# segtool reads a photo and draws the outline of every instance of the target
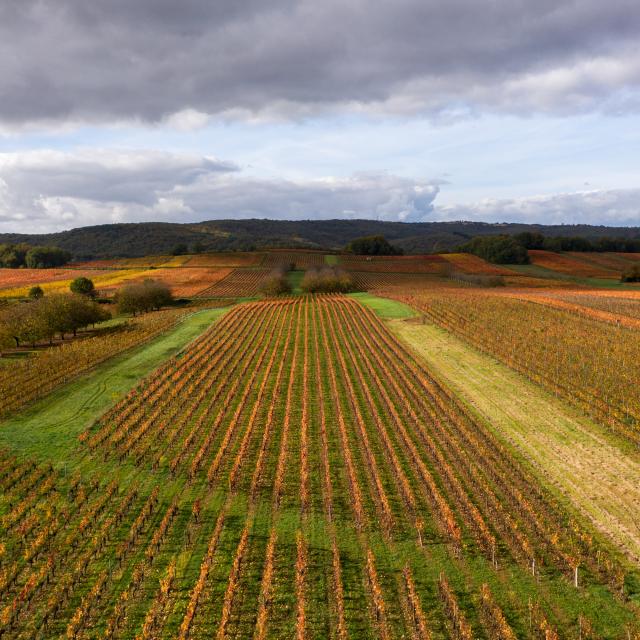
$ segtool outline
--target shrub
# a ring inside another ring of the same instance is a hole
[[[44,296],[44,292],[42,288],[41,287],[36,285],[29,290],[28,297],[31,299],[36,300],[41,298]]]
[[[88,278],[84,277],[78,277],[71,282],[70,287],[71,292],[81,295],[84,295],[93,298],[97,295],[93,281]]]
[[[308,293],[329,293],[336,292],[345,293],[357,290],[350,275],[346,272],[340,269],[333,267],[323,267],[319,269],[311,269],[306,272],[301,284],[302,290]]]
[[[621,276],[621,282],[640,282],[640,265],[633,265],[631,268],[623,272]]]
[[[287,294],[291,293],[291,285],[287,277],[287,269],[281,266],[280,268],[274,269],[261,284],[259,288],[260,293],[265,296],[270,297]]]

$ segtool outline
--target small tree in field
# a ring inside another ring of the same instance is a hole
[[[148,279],[141,283],[126,285],[117,291],[115,298],[120,312],[136,314],[159,309],[172,303],[173,297],[169,288],[164,283]]]
[[[35,300],[41,299],[44,295],[44,291],[41,287],[36,285],[30,289],[28,296],[30,299]]]
[[[76,293],[74,294],[84,295],[92,298],[96,296],[97,293],[93,281],[88,278],[84,277],[78,277],[71,282],[70,287],[71,292]]]

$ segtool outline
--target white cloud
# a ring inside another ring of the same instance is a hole
[[[360,173],[347,178],[331,177],[313,180],[271,180],[242,176],[233,164],[202,156],[142,151],[81,150],[71,153],[45,150],[0,155],[0,230],[18,232],[43,232],[102,223],[160,220],[184,222],[220,218],[318,219],[327,218],[371,218],[412,221],[429,219],[439,189],[438,182],[413,180],[383,173]]]
[[[48,150],[0,154],[0,232],[45,232],[113,222],[162,221],[188,222],[215,219],[269,218],[274,219],[374,219],[396,221],[472,220],[491,222],[516,222],[550,224],[595,224],[640,226],[640,189],[604,189],[515,198],[485,199],[467,204],[437,205],[436,199],[444,182],[436,180],[417,180],[387,173],[363,172],[347,177],[327,177],[315,179],[268,179],[244,175],[233,163],[195,154],[164,153],[144,150],[80,150],[66,153]]]
[[[578,224],[620,226],[640,226],[640,188],[627,189],[582,191],[549,195],[537,195],[526,197],[507,199],[485,199],[475,203],[444,206],[440,206],[435,209],[433,220],[472,220],[490,222],[515,222],[545,224]]]
[[[163,123],[169,127],[176,130],[185,132],[192,131],[204,128],[210,122],[210,117],[208,114],[189,108],[177,112],[167,117]]]

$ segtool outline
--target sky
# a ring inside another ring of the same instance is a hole
[[[401,221],[475,220],[567,224],[640,225],[640,15],[636,0],[445,0],[116,0],[1,0],[0,5],[0,232],[41,233],[110,222],[164,221],[183,222],[235,218],[309,219],[362,218]]]

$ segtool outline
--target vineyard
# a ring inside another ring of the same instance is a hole
[[[16,411],[33,401],[44,396],[53,389],[112,357],[117,354],[148,341],[161,334],[174,325],[185,315],[185,310],[166,310],[130,320],[124,325],[95,336],[70,342],[55,348],[44,351],[25,359],[9,360],[6,365],[0,368],[0,417]]]
[[[227,298],[250,297],[256,295],[262,282],[268,277],[271,271],[267,269],[233,269],[228,275],[220,280],[215,284],[198,292],[195,297],[200,298]]]
[[[612,252],[596,253],[586,253],[569,252],[568,255],[585,260],[604,269],[613,271],[618,275],[633,265],[637,263],[640,258],[639,254],[629,253],[616,253]]]
[[[628,291],[576,290],[558,292],[551,290],[544,292],[544,300],[556,300],[569,305],[574,305],[580,308],[583,313],[587,310],[593,310],[597,312],[603,312],[600,317],[610,322],[619,323],[625,322],[625,318],[640,320],[640,292]]]
[[[339,265],[347,270],[355,272],[369,272],[398,274],[408,273],[442,274],[448,265],[447,261],[444,256],[434,254],[421,256],[375,256],[343,255],[339,257]]]
[[[231,273],[231,268],[191,267],[193,268],[163,267],[150,271],[145,271],[138,277],[127,282],[141,282],[146,278],[151,278],[162,282],[167,285],[175,297],[194,297],[202,291],[208,289]],[[113,293],[117,288],[118,282],[108,287],[100,286],[103,294]]]
[[[530,294],[493,294],[477,291],[441,291],[401,293],[399,299],[421,310],[430,320],[468,341],[481,350],[489,353],[534,381],[578,407],[617,433],[636,443],[640,442],[640,398],[637,392],[637,382],[640,378],[640,347],[635,320],[627,323],[575,310],[578,304],[544,299]]]
[[[627,267],[613,266],[611,257],[598,259],[599,254],[579,253],[561,253],[539,250],[530,250],[529,253],[532,264],[538,266],[567,275],[578,277],[586,277],[619,279],[621,272]]]
[[[514,271],[510,270],[509,268],[491,264],[480,258],[474,255],[465,253],[453,253],[449,254],[443,254],[442,258],[449,264],[451,269],[467,274],[476,275],[491,275],[514,276]]]
[[[270,269],[283,266],[288,267],[292,264],[294,269],[301,270],[305,270],[311,267],[322,267],[325,263],[325,258],[323,253],[317,252],[293,251],[269,251],[260,266]]]
[[[5,638],[562,638],[637,637],[633,609],[624,602],[625,568],[519,466],[505,448],[398,342],[374,313],[350,297],[311,296],[241,304],[228,312],[178,357],[168,361],[80,434],[71,457],[80,471],[72,473],[3,453],[0,457],[2,547],[0,554],[0,637]]]
[[[201,254],[189,256],[184,265],[188,267],[223,267],[227,268],[260,266],[264,258],[263,254],[254,252],[250,253],[238,252],[231,252],[229,253]]]
[[[349,271],[350,275],[357,288],[363,291],[392,288],[411,289],[428,286],[431,287],[440,284],[427,274],[400,273],[376,273],[353,271]]]

